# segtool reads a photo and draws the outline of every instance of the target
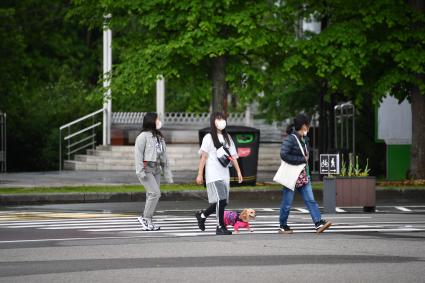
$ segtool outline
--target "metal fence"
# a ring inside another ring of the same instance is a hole
[[[7,130],[6,132],[7,126],[6,120],[7,116],[6,113],[0,112],[0,172],[6,172],[7,170]]]
[[[210,113],[197,113],[175,112],[167,112],[162,119],[165,124],[170,125],[175,125],[182,124],[188,126],[202,126],[207,127],[210,123]],[[112,124],[143,124],[143,118],[146,113],[144,112],[113,112],[112,115]],[[231,113],[227,119],[229,123],[234,124],[245,124],[251,119],[244,113]]]
[[[356,110],[354,105],[350,102],[346,102],[335,106],[334,111],[335,118],[334,122],[335,134],[335,148],[342,152],[342,154],[346,155],[347,160],[353,161],[356,153],[355,148],[356,137],[355,130],[355,118]]]

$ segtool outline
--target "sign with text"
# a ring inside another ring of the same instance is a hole
[[[320,154],[320,174],[338,174],[340,173],[340,169],[339,154]]]

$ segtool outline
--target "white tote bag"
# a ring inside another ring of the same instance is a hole
[[[292,190],[296,189],[295,188],[296,182],[303,169],[306,167],[306,164],[294,165],[289,164],[286,162],[282,160],[279,168],[273,179],[273,181],[274,181]],[[295,137],[304,156],[306,156],[305,155],[300,142],[297,137],[293,134]],[[306,147],[306,151],[307,153],[307,149]]]

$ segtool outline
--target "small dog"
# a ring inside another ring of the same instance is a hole
[[[250,228],[249,221],[251,220],[255,220],[256,216],[256,211],[252,209],[243,209],[240,213],[233,211],[225,211],[224,214],[224,222],[226,226],[233,226],[235,233],[238,233],[239,228],[247,228],[250,232],[254,232],[252,228]]]

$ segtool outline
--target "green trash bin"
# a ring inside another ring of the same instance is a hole
[[[239,185],[236,170],[232,167],[230,167],[230,178],[231,186],[256,186],[257,174],[258,160],[260,136],[260,130],[251,127],[241,126],[227,126],[225,130],[229,133],[233,140],[239,157],[238,161],[244,181]],[[204,136],[210,132],[210,127],[199,130],[199,143],[201,144]]]

